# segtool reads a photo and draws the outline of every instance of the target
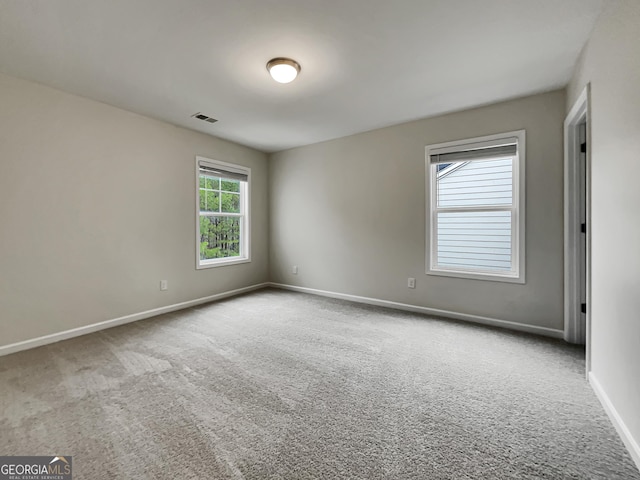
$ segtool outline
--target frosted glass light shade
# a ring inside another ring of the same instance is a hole
[[[300,71],[300,65],[293,60],[285,58],[276,58],[271,60],[267,64],[267,69],[274,80],[280,83],[289,83],[295,79]]]

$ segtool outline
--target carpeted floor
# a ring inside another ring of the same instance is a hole
[[[318,297],[268,289],[0,358],[0,455],[73,455],[75,479],[294,479],[315,478],[410,479],[640,479],[636,469],[584,377],[584,351],[558,341]]]

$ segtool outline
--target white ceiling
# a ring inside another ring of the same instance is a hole
[[[411,120],[562,87],[568,82],[573,66],[603,4],[603,0],[48,0],[0,0],[0,71],[264,150],[275,151],[325,140]],[[290,85],[277,84],[270,78],[264,64],[277,55],[291,57],[302,65],[301,75]],[[220,120],[213,125],[190,117],[198,111]]]

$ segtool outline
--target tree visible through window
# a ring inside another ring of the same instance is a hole
[[[248,169],[241,167],[208,160],[198,159],[198,226],[197,230],[198,242],[198,266],[202,267],[219,265],[233,261],[248,259],[247,218],[248,205],[247,198]]]

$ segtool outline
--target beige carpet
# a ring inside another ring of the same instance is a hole
[[[344,478],[383,479],[640,479],[639,474],[584,378],[584,352],[561,342],[461,323],[429,319],[422,316],[276,290],[263,291],[127,325],[56,344],[0,358],[0,455],[72,455],[76,479],[261,479]]]

